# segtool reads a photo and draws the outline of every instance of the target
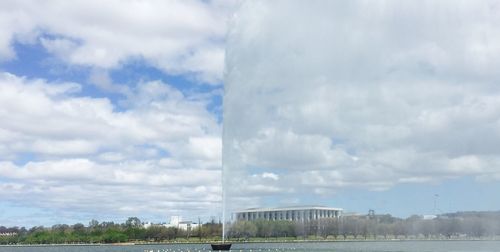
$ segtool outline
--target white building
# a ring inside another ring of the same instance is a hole
[[[184,230],[192,230],[198,228],[200,224],[199,223],[195,223],[191,221],[187,220],[188,221],[183,221],[181,216],[171,216],[170,223],[165,225],[167,227],[175,227]]]
[[[320,206],[304,206],[302,207],[296,207],[274,208],[256,208],[248,209],[240,211],[236,211],[233,215],[233,220],[240,220],[251,221],[260,219],[267,220],[277,220],[300,221],[305,221],[316,220],[326,218],[340,218],[343,209],[339,208],[335,208]]]
[[[152,222],[144,222],[143,225],[143,227],[147,229],[148,228],[154,225]]]
[[[184,230],[192,230],[198,228],[200,224],[199,223],[195,223],[191,221],[183,221],[181,216],[171,216],[170,221],[171,222],[167,223],[154,224],[150,222],[145,222],[143,225],[144,228],[148,228],[152,226],[158,226],[171,227],[178,228]]]
[[[0,233],[0,237],[17,236],[16,235],[18,234],[14,232],[3,232],[5,233]]]

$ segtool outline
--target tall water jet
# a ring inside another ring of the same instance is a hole
[[[417,201],[393,206],[383,203],[385,195],[392,195],[396,201],[407,197],[408,190],[397,190],[409,184],[424,192],[431,185],[454,178],[472,178],[473,184],[488,173],[500,174],[500,160],[489,155],[499,152],[500,133],[491,123],[500,118],[500,92],[491,80],[500,80],[500,48],[494,27],[500,26],[498,9],[488,2],[420,1],[278,1],[246,1],[232,20],[227,37],[223,139],[224,233],[228,235],[227,223],[233,223],[236,211],[252,208],[271,208],[309,205],[347,208],[352,211],[365,213],[373,207],[379,212],[408,216],[432,210],[432,198],[427,206]],[[242,219],[255,218],[250,209]],[[365,197],[358,201],[351,199]]]

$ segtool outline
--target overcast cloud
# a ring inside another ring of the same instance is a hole
[[[229,191],[229,196],[239,200],[232,208],[276,205],[278,201],[301,203],[320,202],[335,203],[335,193],[347,188],[383,191],[403,183],[430,183],[469,175],[480,181],[500,178],[500,90],[498,86],[500,61],[500,10],[497,1],[376,1],[248,1],[237,13],[229,30],[227,49],[227,69],[224,110],[224,150],[226,182],[229,186],[242,189]],[[246,181],[252,186],[237,186]]]

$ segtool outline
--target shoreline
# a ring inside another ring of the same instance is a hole
[[[500,242],[500,238],[490,239],[359,239],[337,240],[289,240],[267,241],[263,240],[257,241],[225,241],[233,244],[237,244],[280,243],[286,244],[307,243],[339,243],[362,242]],[[74,246],[144,246],[167,245],[195,245],[216,243],[221,241],[205,241],[201,242],[158,242],[144,243],[140,242],[136,243],[132,242],[120,243],[93,243],[71,244],[2,244],[0,247],[54,247],[58,246],[62,247],[67,246],[69,247]]]

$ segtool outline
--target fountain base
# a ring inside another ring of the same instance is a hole
[[[211,244],[211,247],[213,251],[226,251],[230,250],[232,244],[230,243],[213,243],[215,244]]]

